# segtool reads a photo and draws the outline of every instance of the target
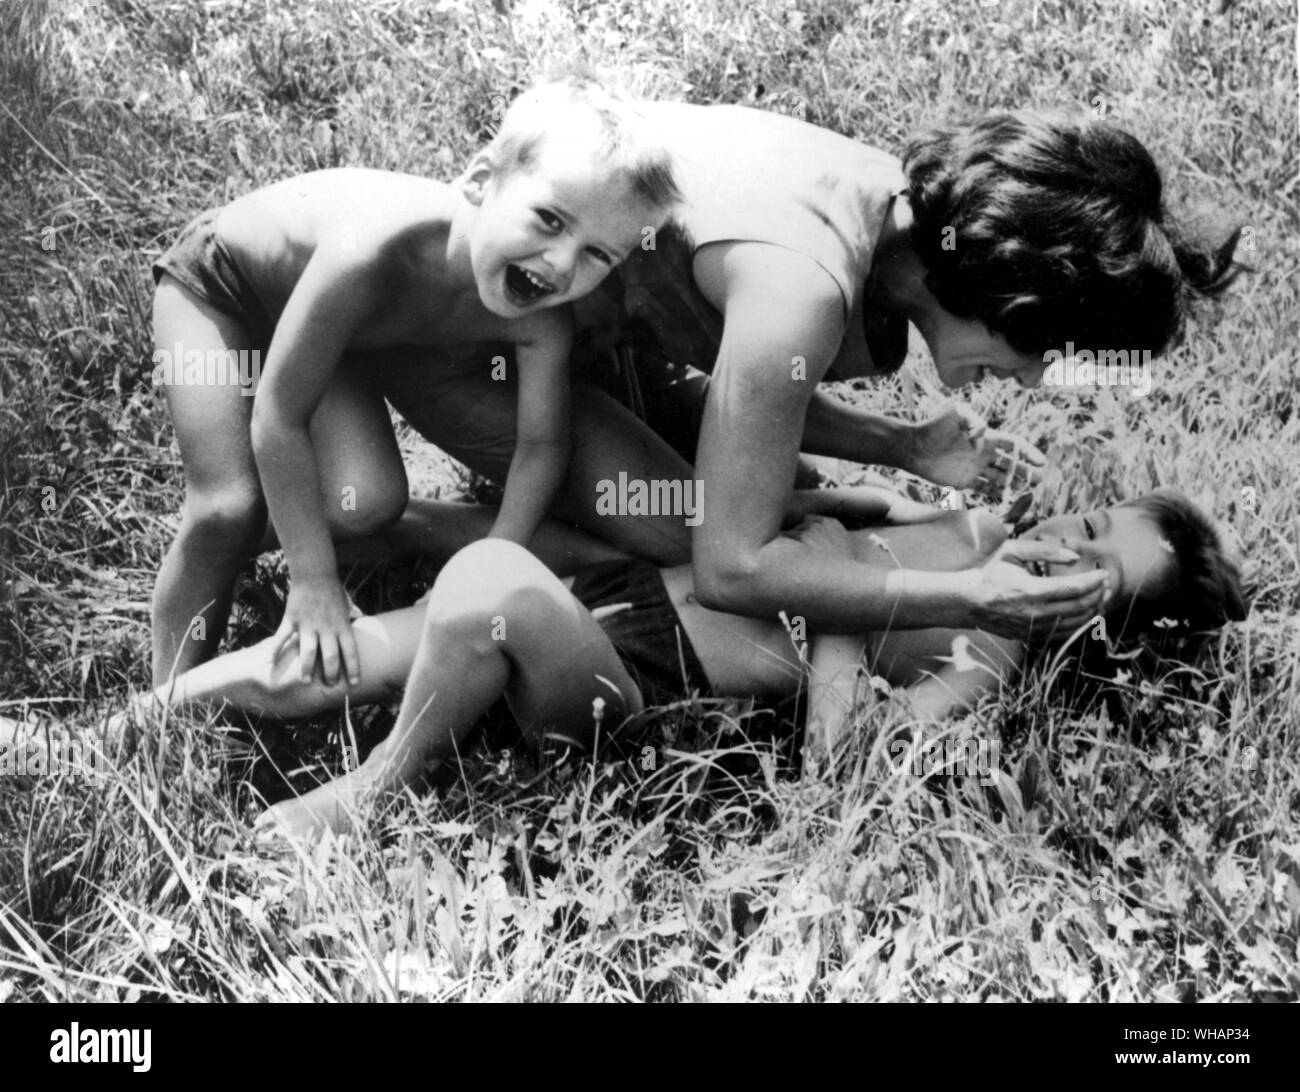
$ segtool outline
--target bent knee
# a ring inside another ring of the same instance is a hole
[[[327,516],[331,532],[337,537],[362,537],[382,532],[396,523],[405,511],[409,498],[405,476],[400,482],[382,486],[339,486],[336,497],[327,497]]]
[[[433,588],[428,605],[428,624],[451,631],[461,640],[472,640],[484,634],[493,642],[500,642],[544,615],[555,603],[556,591],[563,591],[563,585],[525,548],[503,539],[485,539],[471,544],[458,552],[444,568]]]
[[[538,573],[549,572],[527,548],[509,540],[500,538],[485,538],[471,543],[456,552],[444,567],[435,588],[442,584],[468,585],[506,589],[521,584],[535,583]]]
[[[266,526],[267,512],[265,501],[260,491],[254,487],[237,486],[205,491],[192,491],[187,494],[184,509],[182,533],[188,532],[203,541],[213,543],[229,549],[250,550],[261,538]]]

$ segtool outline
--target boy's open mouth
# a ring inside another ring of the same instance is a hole
[[[556,287],[543,278],[520,266],[511,263],[506,266],[505,281],[506,293],[511,302],[518,306],[526,306],[556,291]]]
[[[1039,560],[1032,560],[1027,563],[1028,570],[1035,576],[1046,577],[1051,576],[1050,572],[1049,563]]]

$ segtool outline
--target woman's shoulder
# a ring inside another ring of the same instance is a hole
[[[715,104],[701,105],[676,102],[652,102],[646,104],[646,114],[660,129],[660,137],[670,148],[696,140],[721,138],[728,143],[758,140],[800,145],[811,143],[820,145],[825,152],[876,163],[883,168],[898,164],[897,158],[885,150],[850,136],[776,111],[738,104]]]
[[[696,249],[718,242],[754,242],[771,244],[808,257],[825,269],[835,283],[846,315],[851,309],[871,264],[877,239],[895,194],[905,183],[899,162],[886,152],[841,134],[782,115],[740,106],[692,106],[661,104],[663,113],[657,114],[684,199],[677,218]]]
[[[672,155],[689,204],[708,196],[703,192],[722,183],[728,192],[721,196],[733,211],[744,211],[746,203],[736,201],[737,191],[761,191],[760,197],[769,194],[779,200],[790,191],[804,198],[822,191],[852,191],[870,203],[873,195],[886,202],[905,184],[900,161],[888,151],[844,134],[774,112],[737,105],[696,106],[676,103],[652,104],[659,112],[653,115],[661,141]]]

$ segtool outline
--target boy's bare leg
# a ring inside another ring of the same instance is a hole
[[[535,738],[557,732],[583,746],[590,742],[594,728],[593,701],[604,699],[603,721],[613,726],[642,707],[641,696],[605,633],[554,574],[523,548],[503,540],[486,540],[458,553],[439,576],[429,601],[420,641],[396,727],[358,770],[268,810],[259,821],[295,836],[348,829],[357,810],[372,794],[409,785],[429,763],[455,758],[468,730],[504,693],[518,722]]]
[[[337,369],[312,416],[309,429],[318,471],[327,525],[335,542],[381,533],[396,524],[408,502],[408,480],[385,400],[352,359],[346,358]]]
[[[152,670],[155,684],[212,656],[226,627],[235,580],[242,564],[262,534],[266,516],[249,436],[252,401],[236,384],[190,385],[178,382],[166,385],[163,391],[175,430],[185,475],[185,496],[180,529],[161,566],[154,593],[152,619],[153,649]],[[183,353],[250,348],[252,339],[237,321],[201,300],[166,274],[156,288],[153,317],[156,346],[171,353],[179,344]],[[173,363],[183,375],[184,358]]]
[[[247,557],[274,544],[250,440],[250,423],[254,399],[234,384],[193,385],[170,383],[164,391],[181,454],[187,487],[181,527],[161,566],[155,590],[153,614],[153,678],[156,685],[211,658],[226,628],[236,578]],[[407,501],[407,481],[384,401],[345,361],[325,392],[310,425],[330,533],[342,538],[369,534],[396,521]],[[248,348],[252,339],[238,322],[191,293],[167,274],[155,293],[154,322],[156,344],[171,352],[178,343],[184,352]]]

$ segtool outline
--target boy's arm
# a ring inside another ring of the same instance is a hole
[[[951,656],[936,662],[935,669],[913,685],[893,690],[891,701],[904,706],[912,715],[927,719],[942,719],[968,711],[986,693],[996,693],[1020,672],[1025,649],[1021,643],[980,631],[953,632]]]
[[[977,631],[953,633],[953,655],[936,662],[934,670],[909,687],[893,689],[890,702],[902,706],[910,716],[939,721],[971,709],[985,693],[995,693],[1019,672],[1025,651],[1020,643]],[[861,703],[873,692],[860,684],[865,641],[862,635],[818,635],[814,643],[811,665],[805,745],[811,755],[823,761],[834,755],[836,746],[843,740]]]
[[[277,323],[252,412],[251,440],[271,519],[290,568],[291,583],[284,621],[276,636],[283,643],[298,631],[304,682],[311,676],[319,649],[324,680],[332,684],[338,676],[340,654],[349,683],[359,682],[357,651],[349,625],[349,607],[337,575],[335,556],[322,505],[319,472],[309,432],[310,421],[330,381],[345,346],[377,302],[380,279],[373,260],[357,259],[324,240],[307,264]]]
[[[526,546],[538,528],[567,471],[570,451],[570,387],[569,358],[572,336],[569,313],[557,310],[540,314],[537,329],[527,340],[517,342],[518,400],[515,452],[509,469],[500,511],[488,537],[504,538]]]
[[[820,634],[814,639],[808,687],[808,708],[805,741],[806,750],[823,762],[834,755],[836,746],[846,734],[857,708],[861,662],[864,654],[865,640],[863,635],[842,635]]]

